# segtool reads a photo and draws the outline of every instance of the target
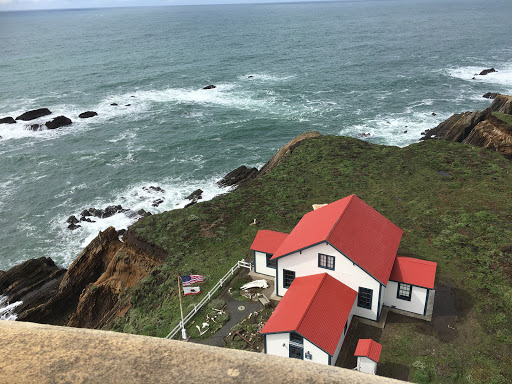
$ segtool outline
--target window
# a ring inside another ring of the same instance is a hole
[[[303,339],[301,335],[295,332],[291,332],[290,335],[290,342],[300,344],[302,345],[303,343]]]
[[[266,253],[266,265],[268,268],[272,268],[275,269],[276,267],[276,260],[271,260],[273,254]]]
[[[411,285],[402,283],[398,283],[397,296],[398,299],[407,300],[407,301],[411,301],[411,293],[412,289]]]
[[[295,272],[293,271],[283,269],[283,286],[284,288],[288,288],[291,284],[293,281],[295,277]]]
[[[289,353],[289,358],[303,359],[303,339],[301,335],[295,332],[291,332],[290,334]]]
[[[330,270],[334,270],[335,264],[335,258],[336,257],[323,254],[318,254],[318,266],[321,268],[325,268]]]
[[[359,287],[358,300],[358,306],[363,308],[370,309],[371,309],[372,302],[373,290],[367,288]]]

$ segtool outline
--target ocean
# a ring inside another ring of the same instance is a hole
[[[261,167],[280,147],[302,132],[316,130],[323,134],[354,136],[373,143],[402,146],[417,142],[425,129],[432,128],[454,113],[485,108],[491,101],[481,97],[486,92],[512,93],[511,0],[404,1],[382,0],[270,4],[154,7],[11,12],[0,12],[0,117],[16,117],[30,109],[48,107],[53,114],[30,122],[0,125],[0,270],[5,270],[29,258],[49,257],[66,268],[90,240],[110,225],[122,230],[135,221],[139,208],[155,213],[182,207],[188,194],[202,188],[204,201],[227,191],[216,186],[216,180],[240,165]],[[110,217],[81,223],[80,229],[68,230],[67,218],[91,207],[100,208],[118,204],[129,210]],[[69,126],[54,130],[30,131],[26,125],[44,122],[63,114],[74,122]],[[98,112],[98,116],[80,120],[79,113],[90,110]],[[491,66],[499,71],[485,76],[473,76]],[[159,206],[152,206],[157,199],[164,200]],[[212,83],[215,89],[201,89]]]

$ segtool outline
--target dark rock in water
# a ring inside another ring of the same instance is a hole
[[[126,107],[131,106],[131,104],[127,104],[124,106],[128,106]]]
[[[118,236],[121,236],[125,234],[127,230],[126,229],[122,229],[117,231]]]
[[[158,207],[160,204],[164,202],[164,200],[162,199],[156,199],[158,200],[154,200],[152,203],[153,208],[154,207]]]
[[[497,72],[494,68],[489,68],[491,69],[486,69],[480,72],[479,75],[484,76],[482,75],[486,75],[490,73]]]
[[[85,209],[87,210],[83,210],[80,215],[84,217],[91,216],[92,216],[91,212],[88,211],[90,210]]]
[[[212,85],[208,85],[204,87],[203,86],[203,90],[214,89],[216,88],[216,86],[211,84]]]
[[[26,126],[27,131],[28,130],[37,131],[42,130],[42,125],[38,124],[33,124]]]
[[[118,205],[114,206],[109,206],[106,208],[105,209],[102,218],[105,218],[110,217],[116,214],[117,213],[122,212],[124,211],[121,205]]]
[[[248,78],[253,78],[254,76],[253,75],[249,75]]]
[[[49,282],[56,279],[60,280],[66,270],[57,267],[51,258],[40,257],[42,258],[28,260],[14,267],[0,275],[0,295],[6,296],[8,301],[11,303],[18,301],[24,301],[22,306],[26,306],[29,296],[35,295],[35,292],[44,289]],[[16,312],[18,312],[22,309],[17,308]]]
[[[75,224],[79,223],[79,220],[73,215],[71,216],[65,221],[69,224]]]
[[[485,94],[481,97],[489,99],[494,99],[499,95],[501,94],[497,93],[493,93],[489,92]]]
[[[368,132],[364,133],[361,133],[357,135],[360,137],[368,137],[372,135]]]
[[[93,111],[87,111],[82,113],[77,117],[84,119],[87,118],[90,118],[98,115],[97,112]]]
[[[109,105],[114,106],[118,106],[118,104],[116,103],[112,103]]]
[[[81,217],[80,220],[80,222],[85,222],[94,223],[97,221],[92,220],[88,217]]]
[[[431,115],[433,116],[435,116],[438,115],[434,112],[433,111]]]
[[[16,120],[18,120],[29,121],[43,116],[50,115],[51,113],[50,109],[44,108],[39,108],[41,109],[31,110],[26,112],[16,118]]]
[[[472,77],[472,80],[476,80],[476,77]]]
[[[0,124],[12,124],[16,123],[15,119],[9,116],[10,117],[1,118],[0,120]]]
[[[407,130],[403,131],[404,134],[409,132],[407,131],[409,130]]]
[[[202,198],[202,193],[204,192],[200,189],[198,189],[196,190],[186,197],[186,199],[191,200],[198,200]]]
[[[195,200],[191,201],[192,202],[186,204],[184,207],[185,208],[187,208],[197,203],[197,200]]]
[[[70,224],[68,227],[68,229],[73,230],[77,229],[81,227],[81,225],[74,224]]]
[[[104,214],[104,210],[100,209],[93,208],[89,208],[89,210],[88,210],[92,216],[99,217],[97,218],[102,218]]]
[[[59,128],[65,126],[71,125],[72,123],[71,119],[61,115],[62,116],[58,116],[51,121],[47,121],[45,124],[48,129],[54,129]]]
[[[133,95],[129,97],[134,98],[137,97]]]
[[[230,172],[219,181],[217,183],[219,186],[224,187],[238,185],[245,183],[255,178],[258,173],[258,168],[248,168],[243,165]]]
[[[152,215],[151,213],[144,210],[145,209],[141,209],[137,211],[137,214],[143,217],[146,217]]]
[[[143,187],[144,190],[148,191],[150,190],[163,193],[166,191],[160,187],[156,186],[157,187],[153,186],[148,186],[150,187]]]

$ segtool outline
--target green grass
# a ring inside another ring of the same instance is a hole
[[[127,292],[132,305],[126,316],[115,323],[114,330],[164,337],[179,321],[176,274],[200,273],[205,275],[206,281],[201,288],[206,293],[237,260],[251,257],[250,247],[258,228],[289,232],[314,203],[328,203],[354,193],[404,230],[399,254],[438,262],[437,283],[452,285],[457,293],[458,306],[462,308],[457,320],[458,335],[451,343],[440,342],[433,336],[419,334],[408,324],[403,324],[393,340],[384,340],[382,359],[410,367],[410,380],[429,380],[433,382],[473,382],[504,383],[512,381],[511,335],[512,323],[512,163],[494,152],[472,146],[438,140],[425,141],[403,148],[373,145],[359,140],[343,137],[326,136],[302,142],[286,160],[270,173],[232,192],[182,210],[176,210],[144,218],[131,227],[141,238],[164,249],[169,255],[162,266],[155,270],[152,275]],[[202,299],[193,295],[184,298],[184,309]],[[427,366],[416,368],[412,365],[419,360]],[[256,218],[259,226],[249,225]]]
[[[492,115],[508,125],[509,129],[512,129],[512,115],[498,112],[493,112]]]

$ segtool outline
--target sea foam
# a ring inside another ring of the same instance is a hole
[[[17,316],[13,311],[16,308],[22,304],[22,301],[18,301],[14,303],[10,304],[7,301],[7,297],[3,296],[0,296],[0,320],[9,320],[13,321],[16,320]]]

